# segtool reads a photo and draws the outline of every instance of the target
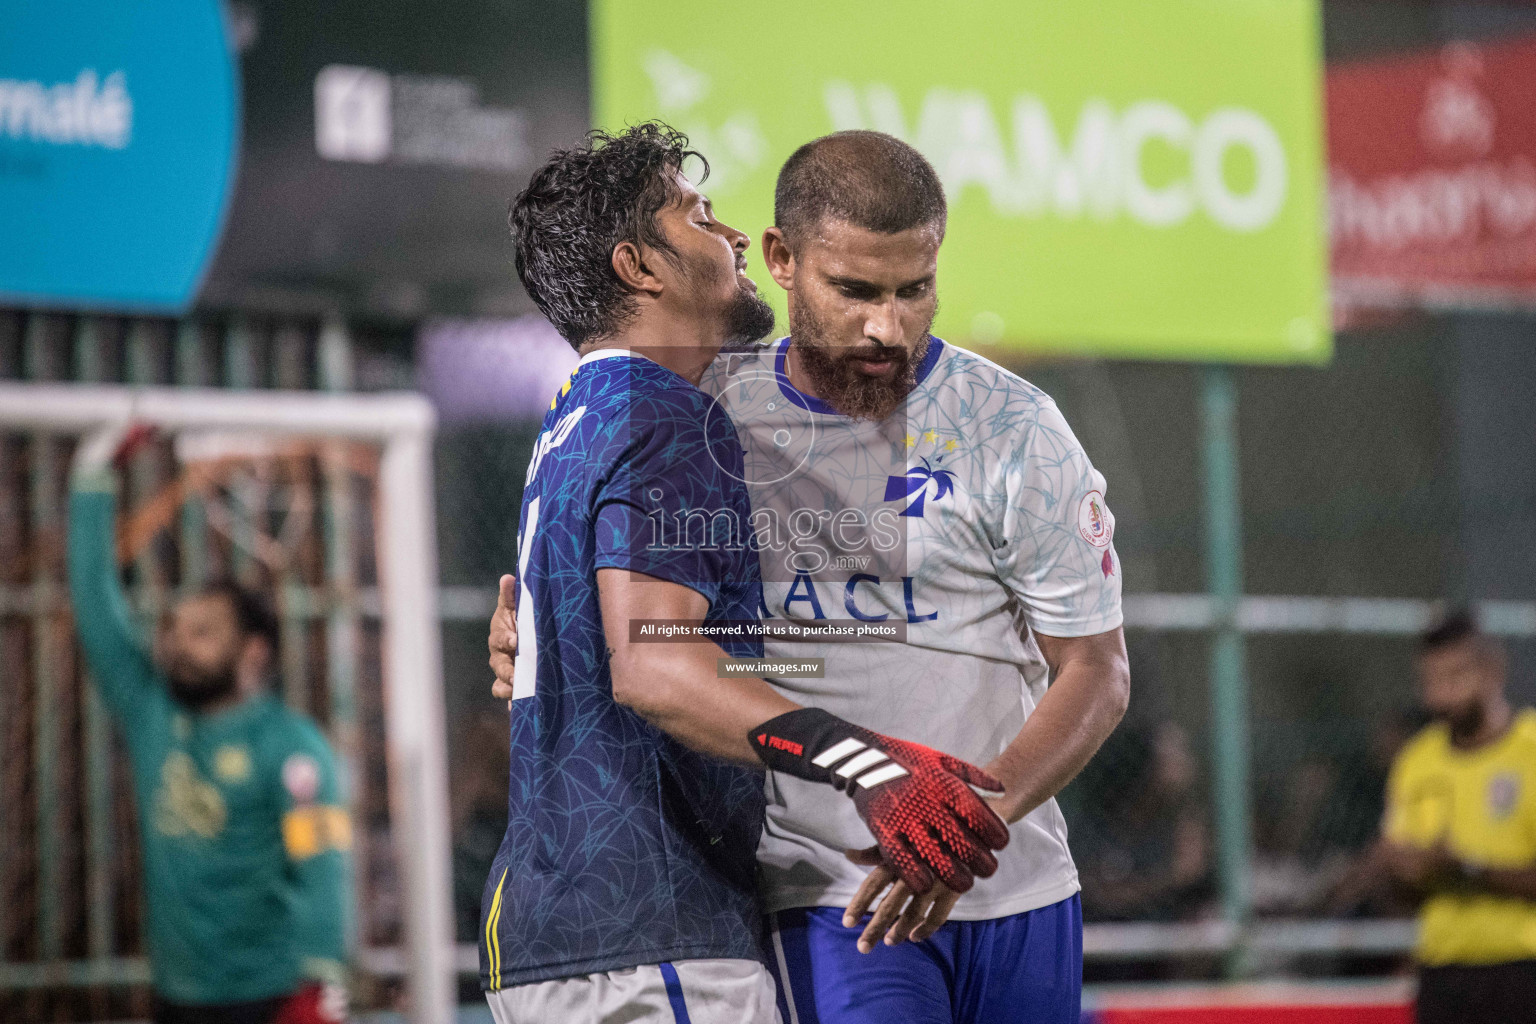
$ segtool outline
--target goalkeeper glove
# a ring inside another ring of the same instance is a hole
[[[312,982],[299,989],[283,1003],[273,1024],[344,1024],[348,1019],[348,999],[345,987],[339,984]]]
[[[122,469],[131,456],[156,436],[154,428],[149,424],[124,420],[104,425],[83,439],[76,448],[71,469],[73,481],[78,484],[111,480],[113,471]]]
[[[1003,786],[995,778],[966,762],[922,745],[875,733],[816,708],[801,708],[765,722],[749,733],[750,742],[768,768],[846,790],[888,861],[915,894],[930,890],[935,876],[956,893],[968,891],[976,876],[989,877],[998,867],[992,851],[1004,848],[1010,837],[1004,821],[970,787],[1001,793]]]

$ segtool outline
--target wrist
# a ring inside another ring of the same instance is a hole
[[[1010,826],[1024,817],[1047,799],[1048,795],[1037,795],[1030,793],[1026,787],[1017,780],[1026,775],[1010,756],[1011,750],[1006,750],[984,766],[983,770],[1003,784],[1003,791],[988,798],[986,802]]]
[[[764,722],[748,733],[749,742],[765,765],[772,770],[850,790],[855,783],[867,788],[910,774],[876,745],[881,737],[819,708],[799,708]]]
[[[344,964],[337,960],[318,957],[305,957],[301,963],[300,968],[301,977],[304,982],[334,985],[346,985],[347,970]]]
[[[110,466],[99,466],[77,463],[71,467],[69,479],[71,490],[77,493],[104,493],[116,496],[118,488],[117,476]]]
[[[1487,877],[1487,868],[1458,859],[1450,864],[1448,874],[1452,882],[1457,888],[1466,889],[1480,889],[1484,887]]]

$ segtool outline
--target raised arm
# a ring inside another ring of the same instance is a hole
[[[151,703],[166,699],[150,658],[138,637],[120,581],[115,554],[116,477],[111,463],[127,431],[111,427],[83,441],[77,452],[71,474],[67,550],[68,577],[77,632],[98,691],[112,713],[129,726]]]

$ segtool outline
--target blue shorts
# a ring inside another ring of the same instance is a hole
[[[860,954],[855,945],[863,926],[847,930],[841,923],[842,909],[829,907],[800,908],[769,915],[771,966],[779,985],[779,1009],[786,1024],[1080,1024],[1082,974],[1082,926],[1080,897],[1075,894],[1067,900],[1039,909],[989,921],[949,921],[929,940],[890,947],[881,944],[868,954]]]

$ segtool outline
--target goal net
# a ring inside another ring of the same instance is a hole
[[[125,588],[147,636],[176,597],[214,578],[232,578],[270,593],[283,625],[276,673],[284,701],[320,722],[336,752],[352,806],[356,992],[359,1007],[405,1008],[411,1021],[447,1024],[455,1002],[446,769],[431,464],[432,410],[420,396],[0,384],[0,658],[7,670],[0,694],[0,1006],[3,1019],[98,1019],[142,1015],[143,961],[136,825],[126,761],[78,652],[64,574],[69,462],[77,441],[101,426],[126,422],[152,425],[157,435],[121,469],[117,548]]]

